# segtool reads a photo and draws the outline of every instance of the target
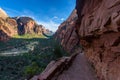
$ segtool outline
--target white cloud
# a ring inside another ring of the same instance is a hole
[[[44,27],[45,25],[45,29],[46,28],[53,31],[54,33],[58,28],[59,25],[61,25],[53,21],[47,21],[49,22],[42,21],[38,21],[38,23],[43,25]]]
[[[66,19],[62,18],[59,20],[63,21]]]
[[[53,19],[58,19],[58,17],[56,16],[54,16]]]
[[[62,17],[63,18],[60,18],[56,16],[54,16],[51,20],[55,22],[62,22],[66,19]]]

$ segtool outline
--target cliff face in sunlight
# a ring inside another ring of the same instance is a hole
[[[16,31],[17,30],[17,27],[16,24],[14,24],[12,22],[15,22],[16,23],[16,21],[13,20],[13,19],[3,19],[3,18],[0,18],[0,41],[7,41],[10,38],[10,36],[12,36],[18,33]],[[11,23],[9,23],[10,21]],[[11,22],[12,21],[12,22]],[[15,29],[16,29],[16,30]]]
[[[119,80],[120,78],[120,0],[77,0],[76,3],[76,10],[74,10],[69,18],[59,26],[59,28],[56,33],[56,38],[60,41],[62,46],[69,52],[75,51],[73,50],[76,48],[82,49],[78,46],[81,45],[83,46],[84,52],[88,59],[93,65],[93,67],[94,67],[99,79],[102,80]]]
[[[7,13],[1,8],[0,9],[0,17],[4,18],[4,19],[8,17]]]
[[[42,33],[47,34],[52,34],[52,31],[51,31],[47,29],[42,25],[38,25],[36,22],[36,21],[29,17],[12,17],[14,18],[8,17],[8,16],[6,12],[2,9],[0,7],[0,41],[6,41],[11,37],[15,35],[20,35],[29,34],[33,34],[40,35],[40,36],[44,34]]]
[[[48,34],[46,33],[51,33],[51,31],[46,29],[46,27],[45,29],[43,25],[38,25],[36,22],[36,21],[29,17],[16,17],[15,20],[17,21],[18,27],[18,34],[22,35],[23,34],[35,34],[42,35],[43,33]]]
[[[8,21],[7,17],[8,19],[8,16],[5,11],[1,8],[0,9],[0,41],[5,41],[9,39],[9,36],[12,36],[14,33],[13,27],[8,23],[7,19]],[[10,20],[9,19],[9,21],[10,21]],[[12,24],[12,23],[11,22],[11,24]]]

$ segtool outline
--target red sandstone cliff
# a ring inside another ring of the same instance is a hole
[[[15,25],[12,23],[15,22],[15,23],[17,22],[12,19],[8,18],[8,16],[5,11],[1,8],[0,9],[0,41],[5,41],[9,39],[9,36],[11,36],[15,34],[14,29]],[[11,23],[11,21],[12,21],[12,22]],[[12,24],[9,24],[10,23]],[[14,27],[13,28],[13,26],[14,26]],[[17,26],[16,25],[16,27],[17,27]]]
[[[69,52],[72,52],[70,51],[74,50],[75,46],[77,45],[79,40],[78,36],[76,32],[75,25],[76,27],[76,22],[78,18],[77,14],[75,9],[74,9],[68,19],[61,24],[58,29],[55,35],[58,36],[56,38],[60,41],[62,46]]]
[[[17,27],[16,24],[13,24],[12,22],[15,22],[16,23],[16,21],[13,20],[13,19],[3,19],[3,18],[0,18],[0,41],[5,41],[8,40],[10,38],[10,36],[13,36],[13,35],[17,34],[16,30],[17,30]],[[8,23],[11,22],[11,24]],[[12,22],[11,21],[12,21]]]
[[[23,34],[33,34],[44,35],[41,33],[45,32],[43,33],[49,33],[51,32],[42,26],[44,25],[38,25],[36,22],[36,21],[29,17],[18,17],[14,19],[17,21],[18,27],[18,34],[22,35]]]
[[[84,49],[85,54],[90,62],[92,63],[94,67],[99,79],[102,80],[120,80],[120,0],[77,0],[76,3],[76,13],[75,10],[74,10],[70,17],[64,22],[60,25],[58,30],[56,34],[58,40],[59,39],[61,43],[61,44],[66,50],[70,52],[73,51],[76,47],[79,48],[79,45],[82,45]],[[76,19],[76,14],[78,15],[78,19]]]
[[[0,17],[3,17],[1,18],[6,19],[8,16],[6,12],[1,8],[0,9]]]
[[[36,21],[29,17],[12,17],[14,18],[8,17],[8,16],[6,12],[1,8],[0,9],[0,41],[6,41],[7,40],[14,35],[30,34],[44,35],[45,34],[51,34],[53,33],[49,30],[43,27],[43,25],[39,25],[35,22]]]

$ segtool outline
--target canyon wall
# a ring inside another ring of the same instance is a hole
[[[13,19],[4,19],[0,17],[0,41],[5,41],[9,40],[10,36],[12,36],[18,33],[16,32],[17,30],[17,24],[15,20]]]
[[[49,34],[53,34],[53,32],[47,29],[42,25],[37,24],[36,21],[29,17],[9,17],[5,11],[1,8],[0,9],[0,41],[6,41],[10,39],[12,37],[16,35],[32,34],[35,34],[40,36],[45,34],[45,35]]]
[[[74,9],[68,19],[61,24],[58,29],[55,35],[56,36],[56,40],[57,38],[61,43],[61,44],[64,48],[66,50],[69,52],[72,52],[77,44],[78,44],[78,40],[79,41],[77,33],[75,31],[76,21],[78,18],[76,13],[76,9]]]
[[[62,46],[69,52],[73,53],[75,48],[81,49],[81,44],[84,51],[84,53],[88,59],[92,64],[96,72],[99,79],[102,80],[120,80],[120,0],[77,0],[76,3],[76,9],[74,10],[73,11],[69,18],[59,26],[59,28],[56,33],[56,38],[60,41]]]

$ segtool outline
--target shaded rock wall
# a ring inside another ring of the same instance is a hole
[[[4,41],[4,42],[9,40],[9,36],[4,32],[1,30],[0,31],[0,41]]]
[[[35,23],[35,22],[32,18],[28,17],[17,17],[16,19],[18,26],[18,33],[19,35],[26,34],[34,33],[34,29],[35,25],[34,27]]]
[[[62,43],[61,44],[64,48],[66,50],[69,52],[72,52],[76,46],[76,44],[77,46],[79,41],[78,34],[76,32],[76,28],[75,28],[76,26],[76,22],[78,18],[76,11],[76,9],[74,9],[71,14],[66,21],[63,22],[59,27],[55,35],[57,40],[58,40]]]
[[[85,54],[90,62],[93,64],[93,68],[94,67],[99,79],[102,80],[120,80],[120,0],[77,0],[76,3],[76,7],[78,18],[77,20],[70,20],[68,23],[68,20],[60,25],[58,30],[56,34],[57,35],[57,39],[59,39],[64,48],[70,52],[76,47],[80,47],[77,45],[81,44],[83,46]],[[73,16],[72,16],[72,18],[76,18]],[[75,14],[72,13],[72,15],[75,15]]]

